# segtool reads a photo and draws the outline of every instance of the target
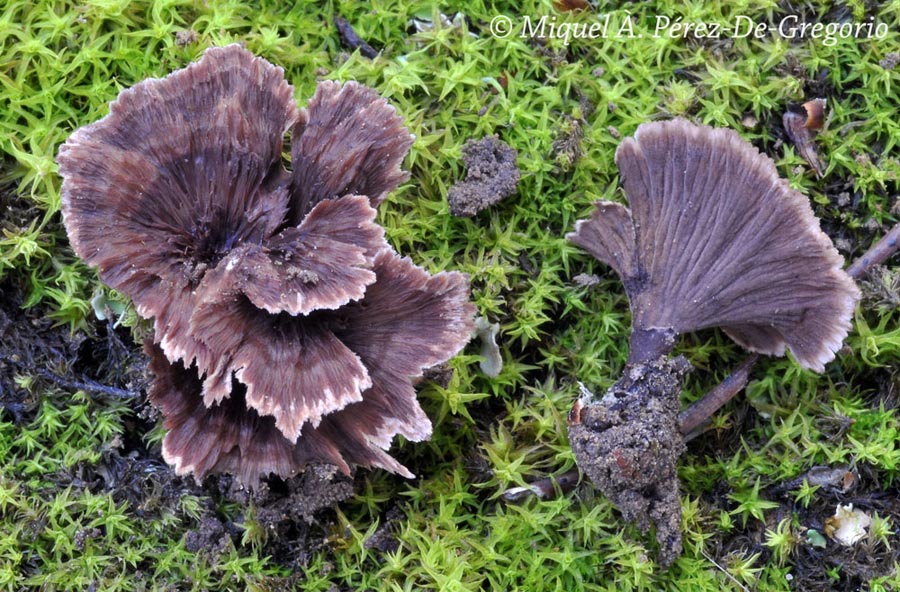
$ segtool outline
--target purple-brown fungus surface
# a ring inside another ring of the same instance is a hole
[[[199,61],[162,79],[148,79],[121,93],[104,119],[75,131],[59,152],[64,221],[75,253],[99,270],[102,281],[131,297],[139,314],[154,319],[155,339],[146,345],[155,379],[149,394],[165,415],[164,457],[181,473],[233,472],[249,485],[270,473],[288,477],[311,463],[330,463],[349,473],[351,465],[381,467],[409,477],[410,472],[385,451],[397,433],[414,442],[429,438],[432,426],[417,402],[413,385],[426,368],[448,360],[466,344],[473,330],[474,307],[468,302],[468,277],[451,271],[432,275],[396,253],[385,240],[374,209],[408,176],[400,167],[413,139],[395,110],[373,90],[355,83],[321,82],[305,109],[298,108],[282,70],[236,45],[209,49]],[[286,169],[282,153],[285,134],[290,133],[290,166]]]
[[[820,372],[835,355],[851,327],[851,318],[860,292],[842,267],[843,260],[821,228],[806,199],[780,178],[773,162],[732,131],[699,126],[680,119],[641,125],[633,137],[623,141],[615,154],[629,207],[613,202],[598,202],[589,219],[580,221],[568,238],[614,269],[623,281],[632,314],[630,353],[623,377],[602,395],[586,392],[574,405],[569,424],[570,441],[580,469],[618,506],[628,520],[656,528],[660,564],[670,565],[681,552],[680,509],[676,460],[685,447],[677,419],[682,380],[690,366],[683,358],[668,358],[679,334],[717,326],[749,351],[780,356],[789,350],[801,366]]]
[[[569,239],[612,267],[622,279],[633,314],[633,332],[668,331],[679,334],[720,326],[731,338],[750,351],[781,357],[789,349],[801,366],[820,372],[840,347],[849,330],[859,292],[853,280],[842,270],[843,260],[821,228],[806,198],[779,176],[774,163],[731,130],[694,125],[682,119],[640,125],[634,136],[623,141],[615,153],[629,207],[613,202],[598,202],[589,220],[579,221]]]

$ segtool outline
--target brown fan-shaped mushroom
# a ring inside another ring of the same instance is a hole
[[[268,473],[290,476],[311,461],[330,462],[349,472],[349,464],[383,467],[408,476],[409,472],[384,452],[396,433],[417,441],[430,436],[430,423],[416,402],[412,384],[426,368],[452,357],[472,334],[474,310],[467,300],[467,277],[453,272],[432,276],[396,254],[386,242],[374,209],[407,175],[399,167],[413,139],[394,110],[371,89],[355,84],[321,83],[306,109],[297,109],[282,70],[234,45],[208,50],[201,60],[163,79],[146,80],[121,93],[105,118],[74,133],[59,151],[64,221],[75,252],[98,269],[104,282],[132,297],[141,316],[154,317],[155,345],[147,345],[156,379],[150,394],[166,416],[165,458],[181,472],[233,471],[249,483]],[[291,130],[292,173],[282,167],[282,136]]]
[[[820,372],[834,356],[850,328],[850,319],[860,293],[842,268],[842,259],[820,227],[806,199],[778,176],[774,163],[730,130],[715,129],[678,120],[640,125],[633,139],[625,139],[615,154],[629,206],[600,201],[589,220],[579,221],[568,238],[614,269],[623,280],[633,317],[630,355],[624,377],[599,399],[589,394],[578,402],[570,422],[570,436],[580,467],[628,516],[645,526],[656,524],[662,563],[669,563],[680,553],[680,513],[675,466],[683,446],[676,419],[681,378],[690,366],[666,359],[678,334],[718,326],[747,350],[781,356],[788,348],[800,365]]]

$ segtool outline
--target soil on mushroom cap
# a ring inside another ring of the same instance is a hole
[[[623,377],[600,398],[583,397],[581,409],[574,412],[569,429],[571,445],[580,468],[591,480],[619,509],[627,520],[635,522],[645,531],[652,525],[657,529],[656,538],[660,545],[658,562],[669,566],[681,553],[680,518],[681,514],[677,462],[685,448],[677,418],[680,407],[679,399],[683,378],[692,368],[684,357],[661,358],[628,367]]]

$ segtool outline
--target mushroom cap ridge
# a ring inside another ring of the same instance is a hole
[[[712,128],[679,119],[644,124],[616,150],[616,161],[630,208],[610,202],[599,202],[590,219],[579,221],[568,238],[614,268],[623,280],[631,306],[635,331],[673,330],[678,334],[718,326],[747,350],[772,355],[784,355],[786,347],[803,367],[822,372],[848,333],[859,292],[852,279],[842,270],[843,260],[821,228],[806,198],[780,178],[773,162],[732,130]]]

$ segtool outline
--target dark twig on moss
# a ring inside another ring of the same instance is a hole
[[[42,368],[36,371],[36,375],[52,382],[58,386],[65,388],[105,394],[113,397],[125,399],[138,397],[141,393],[141,389],[135,390],[129,390],[105,385],[83,376],[80,379],[63,377]],[[19,370],[24,371],[28,370],[27,365],[9,356],[0,354],[0,362],[11,365]]]
[[[370,59],[374,59],[378,55],[378,51],[371,46],[359,36],[347,20],[339,16],[335,16],[333,21],[340,35],[341,40],[345,46],[352,50],[359,49],[361,55]]]
[[[688,435],[720,408],[726,402],[730,400],[746,386],[750,371],[755,365],[759,358],[759,354],[751,354],[740,364],[736,370],[699,400],[693,403],[679,414],[680,429],[683,435]]]
[[[540,499],[549,499],[555,497],[557,492],[564,494],[574,489],[580,480],[581,472],[576,468],[554,476],[548,476],[537,480],[524,487],[516,487],[506,490],[502,495],[503,500],[510,503],[516,503],[524,500],[531,496],[535,496]]]
[[[861,279],[867,275],[874,266],[882,264],[889,258],[896,253],[900,245],[900,223],[898,223],[874,245],[865,253],[851,264],[847,271],[848,274],[856,280]]]
[[[63,378],[43,369],[38,371],[38,375],[53,382],[59,386],[65,388],[81,390],[103,394],[118,398],[126,399],[140,397],[141,391],[139,390],[135,391],[104,385],[85,377],[80,380]]]

